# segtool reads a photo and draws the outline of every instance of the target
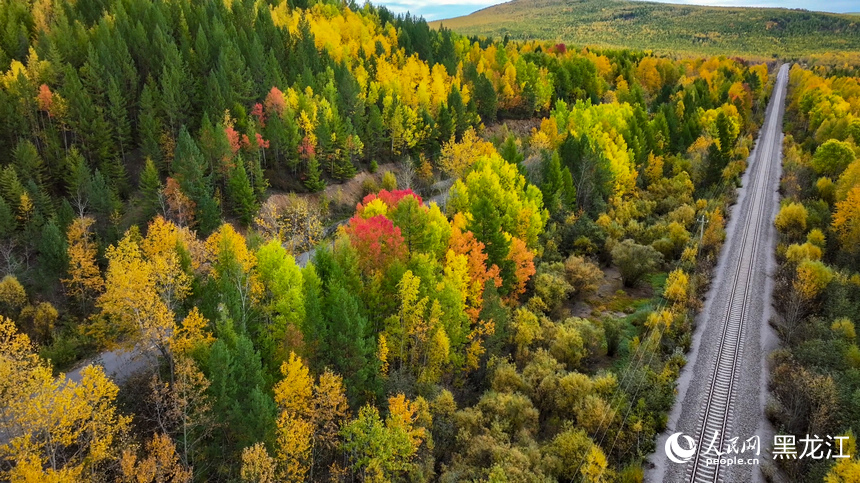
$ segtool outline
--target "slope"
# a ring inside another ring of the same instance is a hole
[[[431,27],[438,28],[441,24],[461,34],[516,39],[556,40],[573,44],[617,48],[631,48],[716,54],[797,57],[811,53],[839,51],[860,51],[860,28],[856,16],[773,8],[708,7],[619,0],[516,0],[478,11],[470,15],[430,23]]]

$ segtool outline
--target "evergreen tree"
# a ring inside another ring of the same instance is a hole
[[[524,154],[519,151],[514,134],[510,133],[506,138],[505,141],[500,148],[499,153],[506,161],[519,167],[522,172],[523,168],[522,163],[524,159]]]
[[[158,116],[158,105],[157,90],[154,86],[154,81],[150,78],[143,88],[140,99],[140,105],[138,121],[138,131],[139,143],[143,155],[158,164],[162,159],[162,154],[160,146],[160,140],[162,128],[160,120]]]
[[[496,117],[497,105],[497,95],[494,86],[484,73],[480,73],[477,77],[474,88],[477,112],[484,123],[488,123],[494,121]]]
[[[365,398],[364,392],[368,389],[377,371],[372,355],[375,348],[374,339],[369,334],[368,323],[360,308],[360,303],[356,293],[347,290],[341,280],[335,279],[329,281],[329,291],[325,298],[325,312],[327,323],[321,340],[320,355],[324,353],[335,372],[343,375],[352,401],[359,402]]]
[[[15,216],[10,207],[4,199],[0,196],[0,239],[9,240],[16,229],[16,223]]]
[[[253,221],[253,217],[259,209],[256,197],[247,175],[243,159],[240,157],[236,159],[235,166],[229,175],[228,184],[228,194],[231,200],[234,212],[240,219],[243,224],[247,227]]]
[[[368,120],[363,141],[366,147],[366,156],[371,159],[376,159],[381,155],[382,147],[386,144],[384,122],[380,109],[376,104],[372,104],[368,110]]]
[[[126,98],[123,94],[118,84],[114,78],[110,78],[107,92],[109,104],[108,112],[113,128],[114,139],[119,149],[122,160],[125,161],[127,156],[132,149],[131,142],[131,129],[126,102]]]
[[[13,153],[13,163],[17,172],[23,177],[22,181],[26,182],[31,180],[38,184],[42,184],[45,179],[46,172],[44,163],[37,150],[31,141],[25,139],[19,142]]]
[[[466,115],[466,107],[463,102],[459,88],[453,87],[448,95],[447,104],[449,110],[452,118],[452,123],[454,127],[454,132],[458,140],[460,139],[468,127],[468,121]]]
[[[304,183],[305,187],[312,192],[317,192],[322,190],[326,187],[326,183],[324,179],[322,179],[322,174],[320,166],[316,156],[312,156],[308,161],[306,176]]]
[[[148,220],[156,213],[159,207],[161,191],[163,187],[155,164],[151,158],[147,158],[145,164],[144,168],[140,175],[139,185],[139,189],[141,193],[142,205],[144,211],[143,218]]]
[[[495,265],[499,267],[502,272],[503,280],[507,283],[513,280],[513,267],[507,258],[510,248],[510,242],[502,231],[501,214],[492,201],[483,195],[473,202],[471,209],[472,217],[467,227],[475,236],[478,240],[484,243],[488,266]]]
[[[261,441],[269,441],[273,439],[272,431],[276,412],[274,401],[266,392],[266,380],[259,354],[255,351],[251,342],[244,334],[233,335],[219,334],[218,340],[212,345],[208,360],[207,376],[211,383],[208,391],[213,400],[212,413],[215,417],[215,431],[216,435],[208,449],[208,461],[239,461],[243,449]],[[236,470],[229,465],[220,465],[214,470],[223,477],[230,476],[230,472]]]
[[[39,258],[40,266],[49,273],[58,276],[65,272],[68,261],[67,252],[66,238],[55,220],[51,218],[43,227],[38,243]]]
[[[178,182],[182,190],[197,206],[197,213],[201,231],[206,235],[216,228],[220,222],[220,213],[216,202],[212,194],[211,179],[206,173],[206,162],[197,145],[191,137],[184,125],[180,130],[173,167]]]
[[[554,214],[558,212],[561,207],[561,201],[563,186],[563,176],[560,158],[557,151],[553,151],[551,155],[545,155],[542,164],[542,181],[540,188],[542,192],[544,205]]]

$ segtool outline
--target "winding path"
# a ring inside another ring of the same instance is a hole
[[[751,155],[738,200],[727,228],[727,240],[720,256],[713,285],[708,293],[704,309],[697,319],[697,327],[687,365],[679,380],[678,395],[665,433],[658,439],[657,450],[650,459],[654,466],[647,474],[647,482],[741,482],[762,481],[759,466],[765,462],[772,435],[763,413],[767,382],[765,358],[776,342],[768,323],[773,283],[768,274],[774,267],[773,255],[776,237],[773,221],[779,205],[778,188],[781,161],[782,123],[788,74],[788,64],[780,69],[756,148]],[[716,451],[725,451],[731,438],[737,438],[735,446],[743,453],[724,455],[733,463],[720,465],[711,460],[719,457]],[[674,443],[676,450],[672,455],[685,462],[670,461],[667,454]],[[684,451],[692,447],[695,443],[696,452],[687,459]]]

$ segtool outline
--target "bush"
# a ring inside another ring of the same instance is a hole
[[[558,308],[568,296],[572,289],[571,285],[565,280],[563,265],[559,262],[542,266],[540,272],[534,279],[535,293],[546,304],[547,312],[551,312]]]
[[[379,163],[375,160],[372,160],[369,167],[369,172],[372,173],[372,174],[377,172],[379,167],[378,164]]]
[[[594,292],[599,288],[599,284],[603,279],[603,273],[597,265],[587,260],[580,256],[571,255],[564,263],[565,278],[577,295],[585,293]]]
[[[382,188],[389,191],[393,191],[397,189],[397,180],[395,175],[390,171],[386,171],[383,175],[381,183]]]
[[[633,240],[628,239],[616,244],[611,253],[614,264],[618,266],[624,285],[630,287],[635,285],[647,274],[656,269],[658,265],[662,262],[663,256],[656,250],[650,246],[636,244]]]
[[[61,371],[66,371],[77,361],[95,352],[91,343],[71,329],[67,329],[55,335],[51,344],[42,347],[38,354],[43,358],[51,361],[56,370]]]
[[[372,193],[376,193],[379,191],[379,187],[375,180],[371,177],[366,177],[362,182],[362,197]]]
[[[550,354],[558,361],[565,364],[570,371],[576,370],[580,368],[580,363],[588,354],[581,334],[575,327],[561,325],[550,348]]]
[[[782,206],[775,220],[775,224],[780,232],[788,236],[792,240],[798,240],[802,237],[806,230],[807,225],[808,211],[802,204],[792,202]]]
[[[13,275],[6,275],[0,282],[0,315],[4,315],[11,319],[17,320],[19,312],[27,301],[27,296],[24,288]]]

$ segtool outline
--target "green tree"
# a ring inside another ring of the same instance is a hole
[[[308,162],[306,173],[306,178],[304,182],[305,187],[312,192],[322,191],[325,187],[326,183],[324,179],[322,179],[322,171],[316,156],[311,156]]]
[[[215,229],[220,222],[220,215],[218,206],[212,194],[211,178],[207,173],[207,164],[200,150],[183,125],[179,134],[173,166],[175,176],[183,193],[196,203],[198,220],[200,224],[200,228],[203,233],[209,233]]]
[[[827,141],[816,149],[811,161],[811,165],[817,174],[829,176],[838,176],[855,158],[855,154],[851,144],[833,139]]]
[[[16,228],[16,222],[14,214],[5,200],[0,196],[0,238],[7,240],[10,239]]]
[[[159,174],[154,162],[151,158],[146,158],[145,164],[139,179],[139,188],[142,200],[142,207],[144,211],[143,218],[148,220],[157,212],[160,205],[160,199],[163,186],[161,182]]]
[[[143,155],[157,163],[161,163],[162,155],[160,144],[160,139],[162,131],[162,127],[158,109],[159,101],[158,92],[153,79],[151,77],[144,86],[141,92],[138,119],[138,142]]]
[[[65,272],[68,261],[67,252],[66,238],[55,220],[51,219],[43,226],[41,236],[38,242],[38,246],[40,267],[50,273],[58,276]]]
[[[266,378],[259,354],[255,350],[250,340],[244,335],[235,336],[234,343],[224,342],[231,338],[222,333],[212,346],[208,360],[207,377],[211,382],[208,391],[213,400],[212,413],[215,417],[215,437],[209,446],[206,459],[210,461],[240,461],[242,449],[262,441],[272,441],[276,409],[274,401],[266,389]],[[237,465],[217,465],[215,471],[224,478],[239,470]],[[222,321],[222,327],[229,327],[230,321]]]
[[[488,123],[494,121],[496,117],[497,105],[497,95],[492,83],[483,72],[477,76],[474,88],[475,90],[475,98],[477,105],[477,111],[484,123]]]
[[[228,184],[228,194],[232,202],[234,212],[238,215],[242,223],[247,227],[253,220],[253,218],[259,209],[255,193],[249,181],[243,159],[240,157],[236,159],[235,166],[229,175]]]
[[[261,280],[265,286],[267,303],[264,310],[264,319],[260,331],[261,346],[264,347],[275,363],[286,359],[291,341],[295,341],[303,328],[305,319],[304,280],[300,269],[278,240],[272,240],[257,251],[257,265]]]
[[[663,259],[662,255],[650,246],[636,244],[632,239],[627,239],[616,244],[611,253],[613,261],[618,267],[623,281],[626,286],[633,286],[637,283],[647,274],[656,269]]]

